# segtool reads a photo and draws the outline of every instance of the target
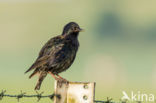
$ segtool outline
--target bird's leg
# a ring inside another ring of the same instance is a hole
[[[56,74],[58,78],[62,79],[62,80],[67,82],[69,81],[59,75],[57,74]]]
[[[60,78],[58,78],[51,72],[47,72],[56,80],[60,80]]]

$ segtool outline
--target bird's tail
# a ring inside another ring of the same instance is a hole
[[[41,72],[37,83],[35,89],[35,90],[39,90],[42,83],[42,82],[47,75],[47,72],[43,71],[44,72]]]

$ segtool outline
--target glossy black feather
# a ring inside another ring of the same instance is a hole
[[[40,75],[39,78],[38,82],[35,88],[36,89],[40,89],[40,86],[43,80],[46,76],[48,72],[50,72],[57,75],[58,74],[68,69],[72,64],[76,56],[77,51],[79,46],[78,37],[80,28],[79,27],[77,23],[71,22],[64,27],[63,34],[50,39],[42,48],[37,59],[36,60],[32,65],[25,73],[26,73],[34,69],[34,71],[30,76],[29,78],[33,77],[34,75],[38,73]]]

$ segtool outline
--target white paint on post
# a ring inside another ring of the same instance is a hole
[[[67,83],[61,82],[56,81],[55,84],[55,93],[56,95],[60,95],[61,97],[62,98],[57,98],[55,95],[54,102],[55,103],[94,103],[95,87],[95,83],[83,82],[71,82]]]

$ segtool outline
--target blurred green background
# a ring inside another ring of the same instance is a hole
[[[117,101],[122,97],[122,92],[123,90],[129,93],[132,91],[150,94],[156,94],[156,54],[155,56],[156,50],[156,1],[154,0],[0,0],[0,90],[6,89],[8,94],[19,94],[21,89],[29,94],[35,94],[34,88],[37,81],[37,76],[29,80],[28,78],[29,74],[24,75],[24,72],[28,69],[38,56],[38,53],[42,46],[52,37],[61,34],[64,25],[72,20],[76,22],[86,31],[81,33],[80,34],[79,39],[80,43],[80,47],[75,61],[68,71],[61,73],[62,76],[71,81],[87,81],[96,82],[96,99],[100,100],[104,100],[108,97],[111,97]],[[54,84],[54,79],[48,76],[43,83],[40,91],[44,91],[45,95],[53,92]],[[0,103],[17,103],[16,98],[4,98]],[[20,103],[36,103],[36,98],[32,99],[22,99]],[[39,103],[51,103],[51,99],[42,99]]]

